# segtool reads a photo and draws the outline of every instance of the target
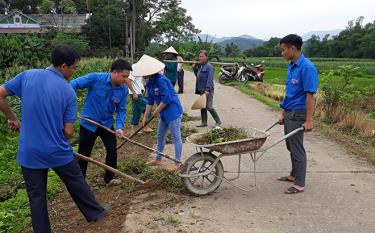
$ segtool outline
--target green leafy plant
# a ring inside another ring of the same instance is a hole
[[[199,137],[194,140],[194,143],[202,145],[207,144],[212,144],[225,142],[239,140],[243,139],[248,138],[247,132],[243,130],[238,128],[233,127],[229,127],[227,128],[215,128],[211,130]]]

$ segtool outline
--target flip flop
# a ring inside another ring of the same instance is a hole
[[[304,190],[300,190],[296,188],[293,186],[291,186],[291,187],[287,189],[284,193],[287,194],[295,194],[299,193],[304,192]]]
[[[289,179],[288,176],[284,176],[282,177],[281,177],[277,179],[278,181],[289,182],[294,182],[294,180]]]

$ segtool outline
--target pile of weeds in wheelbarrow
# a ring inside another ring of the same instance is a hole
[[[233,127],[229,127],[227,128],[215,128],[205,133],[199,137],[194,139],[193,142],[200,145],[211,144],[221,143],[231,141],[239,140],[243,139],[248,138],[248,136],[245,130],[239,128]]]
[[[127,161],[119,163],[119,168],[124,172],[129,175],[134,176],[142,180],[147,181],[151,180],[152,181],[160,182],[160,187],[172,191],[177,191],[183,189],[183,183],[180,177],[177,176],[172,173],[167,171],[164,169],[158,167],[154,168],[147,166],[145,161],[134,156],[128,159]],[[133,181],[124,183],[125,188],[129,191],[133,191],[135,188]]]

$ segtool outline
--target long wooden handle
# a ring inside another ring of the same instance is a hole
[[[126,174],[105,164],[93,159],[83,155],[76,152],[73,153],[79,158],[88,162],[90,162],[107,170],[125,179],[133,181],[140,184],[146,184],[146,182]]]
[[[147,121],[146,121],[145,125],[143,125],[139,128],[132,134],[128,137],[130,139],[134,137],[134,136],[148,125],[149,125],[149,124],[154,118],[154,116],[153,116]],[[117,150],[121,148],[125,143],[129,141],[129,140],[124,139],[124,141],[120,143],[117,147]]]
[[[163,153],[150,147],[144,145],[138,142],[133,140],[128,137],[124,136],[123,139],[125,140],[122,145],[127,141],[131,142],[131,143],[139,146],[143,148],[151,151],[157,153],[163,157],[164,157],[177,163],[181,163],[181,162],[175,159],[170,156]],[[90,119],[83,117],[80,116],[79,118],[83,120],[87,121],[95,125],[104,129],[113,134],[117,134],[116,133],[115,131],[96,122]],[[153,117],[149,119],[147,124],[146,125],[153,119]],[[134,136],[135,134],[131,135]]]
[[[195,64],[200,64],[200,62],[198,61],[185,61],[169,60],[164,60],[164,62],[179,63]],[[212,61],[208,62],[215,65],[223,65],[221,66],[228,65],[236,65],[236,63],[232,63],[216,62],[210,62]]]

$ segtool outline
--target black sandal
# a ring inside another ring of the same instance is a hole
[[[301,190],[298,189],[293,186],[291,186],[291,187],[287,189],[284,193],[287,194],[295,194],[300,193],[305,191],[303,189]]]
[[[294,180],[289,179],[288,176],[284,176],[282,177],[281,177],[277,179],[278,181],[289,182],[294,182]]]

